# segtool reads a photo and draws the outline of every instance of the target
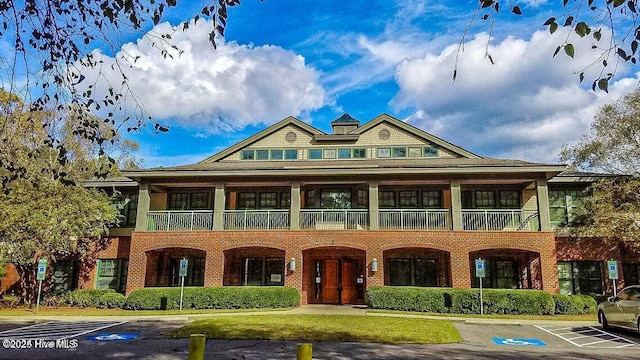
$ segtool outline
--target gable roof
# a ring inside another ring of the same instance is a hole
[[[482,157],[462,148],[426,132],[398,119],[385,113],[383,113],[364,125],[350,132],[349,134],[355,134],[359,135],[380,124],[385,123],[403,130],[437,145],[440,147],[463,157],[473,159],[482,159]]]
[[[218,161],[235,152],[260,140],[285,127],[291,125],[295,126],[313,135],[322,135],[326,133],[314,127],[303,122],[295,117],[290,116],[257,133],[252,136],[229,147],[199,162],[198,164],[214,162]]]

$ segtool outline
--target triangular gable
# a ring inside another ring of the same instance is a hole
[[[411,134],[434,144],[441,148],[465,158],[474,159],[481,159],[482,157],[455,145],[406,123],[387,114],[382,114],[358,128],[350,132],[349,134],[360,135],[373,128],[383,123],[387,123],[391,126],[399,128]]]
[[[235,144],[216,154],[199,162],[200,163],[205,163],[216,162],[256,142],[265,138],[283,128],[292,125],[297,127],[313,135],[321,135],[325,134],[324,132],[295,118],[295,117],[290,116],[269,127],[244,140]]]

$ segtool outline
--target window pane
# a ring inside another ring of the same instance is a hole
[[[353,158],[366,158],[366,149],[362,148],[356,148],[358,149],[353,149]]]
[[[351,149],[339,149],[338,152],[338,158],[341,159],[347,159],[351,158]]]
[[[335,159],[336,157],[336,150],[334,149],[327,149],[323,150],[323,158],[326,159]]]
[[[258,286],[262,285],[261,281],[262,277],[262,270],[263,258],[243,258],[243,276],[242,285],[249,286]]]
[[[357,192],[358,200],[357,198],[359,208],[368,208],[368,195],[369,195],[367,190],[358,189]]]
[[[260,193],[260,202],[259,206],[261,209],[266,208],[276,208],[277,206],[277,193],[275,192],[271,192],[267,193]]]
[[[438,150],[436,147],[432,146],[426,146],[428,147],[424,147],[424,157],[437,157],[438,155]]]
[[[410,147],[408,150],[408,156],[411,157],[421,157],[422,155],[422,148],[416,147]]]
[[[209,194],[207,193],[192,193],[191,196],[191,204],[190,209],[206,209],[208,208],[208,204]]]
[[[417,208],[418,204],[417,191],[400,191],[399,194],[399,204],[401,208]]]
[[[280,208],[282,208],[286,209],[290,208],[291,202],[291,196],[290,192],[281,192],[280,195]]]
[[[395,193],[392,191],[380,191],[379,194],[379,207],[382,208],[396,208],[395,201]]]
[[[290,150],[285,150],[285,159],[290,160],[297,160],[298,158],[298,151],[295,149],[288,149]]]
[[[238,193],[238,208],[241,209],[255,209],[256,207],[256,195],[257,194],[253,193],[241,192],[243,193]]]
[[[437,190],[428,190],[422,192],[422,206],[425,208],[442,208],[441,195],[441,191]]]
[[[326,209],[351,209],[351,192],[348,190],[323,190],[321,193],[321,208]]]
[[[411,286],[411,264],[410,259],[389,259],[388,262],[389,286]]]
[[[256,150],[256,160],[268,160],[269,158],[269,150]]]
[[[391,152],[390,148],[379,148],[378,151],[378,158],[388,158],[391,156]]]
[[[587,294],[591,293],[598,294],[603,294],[603,284],[601,264],[600,262],[579,261],[581,262],[575,262],[575,267],[577,270],[575,278],[577,283],[577,292],[581,294]]]
[[[640,264],[632,263],[627,263],[623,264],[623,269],[625,286],[634,285],[640,284],[639,283],[639,276]]]
[[[517,288],[517,284],[515,276],[515,272],[514,267],[515,265],[513,261],[496,261],[496,288],[513,289]]]
[[[243,150],[241,153],[241,159],[244,160],[254,160],[255,158],[254,150]]]
[[[476,196],[476,207],[481,208],[494,208],[495,206],[495,193],[492,191],[477,191],[475,192]]]
[[[518,191],[501,191],[499,192],[500,200],[500,207],[503,208],[520,208],[519,193]]]
[[[51,279],[51,286],[50,290],[57,293],[65,292],[73,289],[74,261],[58,261],[53,264],[53,273]]]
[[[270,150],[271,160],[282,160],[283,158],[283,150],[278,149],[276,150]]]
[[[322,150],[320,149],[312,149],[308,150],[308,158],[311,159],[321,159],[322,157]]]
[[[118,287],[119,283],[117,276],[118,264],[118,259],[99,259],[98,262],[98,272],[96,282],[96,289],[115,289]]]
[[[393,148],[392,156],[395,157],[406,157],[407,153],[407,149],[403,147],[402,148],[398,147],[399,148]]]
[[[190,194],[184,193],[170,193],[169,196],[169,205],[168,203],[169,210],[181,210],[188,209],[188,195]]]
[[[415,278],[414,286],[437,286],[437,270],[436,265],[434,260],[418,259],[414,259],[414,267],[415,271],[414,280]]]
[[[284,285],[284,258],[267,258],[265,264],[265,277],[264,284],[269,286],[273,286]]]

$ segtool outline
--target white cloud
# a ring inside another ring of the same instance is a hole
[[[619,80],[609,86],[609,94],[580,86],[576,73],[595,61],[599,54],[592,52],[590,39],[568,39],[575,44],[575,59],[568,58],[562,50],[552,59],[553,50],[568,36],[562,30],[550,37],[547,31],[537,31],[527,40],[509,37],[499,43],[492,43],[487,47],[488,35],[480,34],[465,44],[464,51],[459,54],[457,81],[451,82],[455,65],[457,45],[450,45],[439,53],[430,53],[423,57],[404,61],[396,69],[396,81],[401,89],[391,103],[396,110],[413,109],[414,113],[407,118],[408,122],[470,150],[485,156],[556,162],[562,144],[573,144],[587,131],[598,108],[637,88],[639,76]],[[596,65],[585,72],[585,82],[595,79],[600,68]],[[487,50],[495,61],[493,66],[485,56]],[[624,74],[625,66],[618,63],[617,73]]]
[[[111,69],[116,59],[129,80],[129,85],[134,95],[140,99],[148,113],[165,124],[197,129],[201,133],[217,133],[241,129],[249,125],[271,124],[289,115],[303,114],[323,106],[325,101],[324,90],[318,81],[319,73],[305,64],[305,59],[301,56],[276,46],[263,46],[257,47],[218,40],[217,49],[213,48],[208,40],[211,24],[201,21],[184,31],[180,30],[173,32],[169,24],[160,24],[135,43],[126,43],[113,59],[97,51],[94,56],[102,59],[104,65],[95,69],[84,69],[87,79],[100,78],[99,73],[104,77],[96,83],[98,99],[106,93],[109,84],[120,84],[122,80],[118,71]],[[178,57],[175,50],[169,50],[174,59],[166,58],[160,49],[151,42],[160,43],[158,34],[171,33],[171,43],[184,52]],[[128,106],[132,106],[130,95]]]

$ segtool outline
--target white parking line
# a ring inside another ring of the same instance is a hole
[[[563,328],[556,328],[553,326],[540,326],[536,325],[537,328],[574,345],[578,347],[618,348],[622,348],[639,345],[640,343],[618,335],[608,332],[607,332],[595,327],[577,328],[570,332],[565,331],[572,328],[561,327]],[[579,343],[573,340],[585,339],[589,341],[589,337],[595,341],[583,343]],[[603,345],[606,343],[611,343],[618,346],[593,346],[601,344]],[[579,336],[569,337],[572,334],[580,334]]]
[[[112,322],[107,322],[103,321],[97,322],[53,322],[41,323],[0,332],[0,339],[4,338],[17,339],[43,339],[52,340],[72,338],[123,324],[128,321]]]

